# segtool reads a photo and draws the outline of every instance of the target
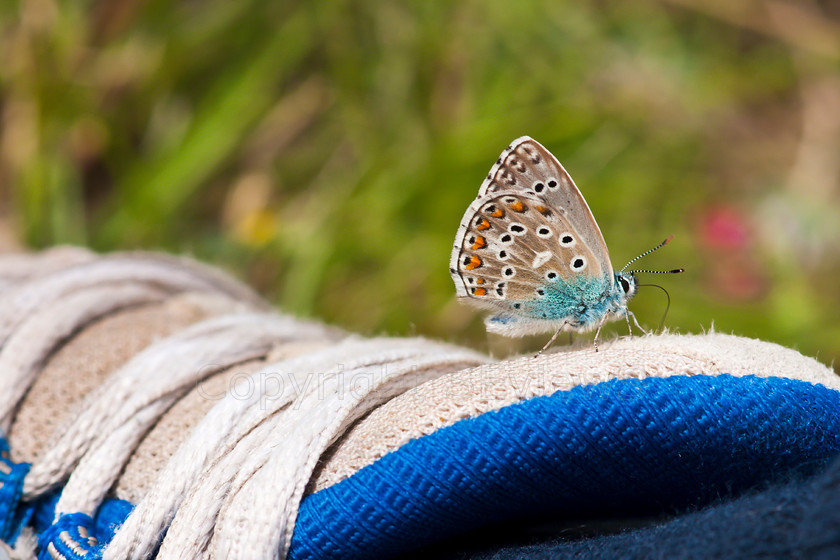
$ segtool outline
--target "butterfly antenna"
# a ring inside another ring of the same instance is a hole
[[[671,303],[671,299],[669,294],[667,290],[663,287],[659,285],[653,284],[637,284],[636,287],[656,287],[662,290],[665,294],[667,299],[667,303],[666,308],[664,312],[658,329],[660,332],[663,330],[665,322]]]
[[[651,270],[645,269],[631,270],[626,272],[633,273],[650,273],[667,274],[671,274],[682,273],[685,271],[682,267],[677,269],[674,269],[665,271],[659,270]]]
[[[641,254],[630,261],[619,271],[619,274],[624,273],[631,264],[657,250],[668,244],[675,236],[671,235],[661,243],[649,250]],[[675,269],[670,271],[635,270],[629,271],[630,273],[639,272],[666,273],[679,273],[685,271],[682,269]]]

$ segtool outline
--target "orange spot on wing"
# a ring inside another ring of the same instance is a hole
[[[475,250],[483,248],[486,246],[486,241],[484,237],[480,236],[476,236],[476,237],[472,246],[472,249]]]
[[[499,208],[497,208],[492,214],[491,212],[491,217],[498,218],[503,218],[505,214],[503,209]]]
[[[540,205],[539,205],[535,207],[537,211],[544,215],[550,215],[550,211],[547,207]]]
[[[485,283],[485,280],[483,278],[480,278],[476,279],[476,284],[478,284],[480,285]]]
[[[481,266],[482,262],[480,258],[476,256],[472,256],[472,257],[469,263],[465,266],[466,270],[472,270]]]
[[[482,219],[482,220],[476,227],[477,230],[481,231],[486,230],[490,228],[490,224],[489,223],[486,219]]]
[[[512,209],[517,212],[523,212],[527,209],[526,208],[522,202],[518,200],[516,201],[510,205],[511,209]]]
[[[473,292],[474,295],[479,296],[483,296],[487,293],[485,288],[476,288]]]

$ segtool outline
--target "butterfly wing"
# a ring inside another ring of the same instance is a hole
[[[497,312],[487,320],[488,330],[509,335],[530,334],[554,330],[564,322],[575,328],[585,328],[578,315],[582,306],[587,308],[610,292],[613,277],[607,276],[600,256],[584,241],[583,234],[569,219],[567,208],[550,206],[544,199],[515,190],[505,190],[480,196],[467,209],[457,233],[449,267],[460,299]]]
[[[530,137],[524,136],[517,139],[504,150],[480,187],[478,197],[482,198],[505,191],[514,191],[523,195],[540,199],[549,207],[561,212],[565,218],[578,233],[582,242],[594,255],[594,262],[590,263],[592,274],[603,274],[612,279],[613,271],[605,241],[594,217],[585,200],[569,175],[556,158],[544,147]]]

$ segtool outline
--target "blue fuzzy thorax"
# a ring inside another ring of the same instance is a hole
[[[561,278],[546,282],[541,288],[544,292],[544,296],[535,296],[534,300],[521,302],[520,310],[524,315],[539,319],[551,321],[566,321],[571,327],[584,330],[600,324],[608,313],[620,316],[626,312],[627,297],[618,283],[617,273],[614,278],[581,275],[568,281]]]

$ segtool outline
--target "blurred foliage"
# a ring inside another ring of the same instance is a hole
[[[840,209],[840,8],[834,3],[764,0],[388,2],[357,0],[323,2],[126,0],[20,0],[0,3],[0,218],[27,248],[76,242],[101,250],[143,248],[188,253],[233,271],[288,311],[329,321],[365,334],[423,334],[481,346],[488,344],[478,313],[456,303],[447,265],[452,241],[462,215],[499,152],[515,137],[530,134],[552,150],[569,170],[593,208],[618,266],[674,232],[674,243],[643,261],[646,267],[686,267],[685,275],[655,279],[669,288],[673,303],[666,324],[685,333],[715,329],[780,342],[830,362],[840,356]],[[662,292],[644,289],[631,306],[644,324],[658,325],[665,303]]]

